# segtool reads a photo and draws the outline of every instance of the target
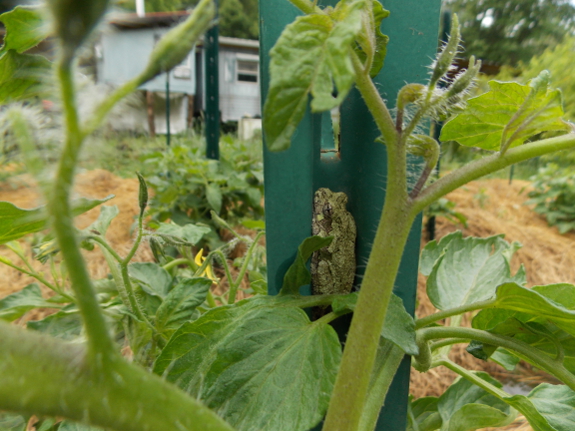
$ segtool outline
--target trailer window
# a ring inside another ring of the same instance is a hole
[[[258,69],[259,65],[257,61],[242,60],[237,59],[237,80],[243,82],[247,82],[258,83]]]

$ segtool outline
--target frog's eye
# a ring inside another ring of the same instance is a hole
[[[328,202],[328,203],[325,204],[322,211],[325,217],[331,217],[331,216],[333,212],[333,208],[332,204]]]

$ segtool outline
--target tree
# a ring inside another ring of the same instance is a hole
[[[575,30],[575,6],[567,0],[448,0],[447,5],[452,11],[458,14],[462,25],[462,34],[467,53],[472,53],[481,59],[507,65],[517,65],[520,61],[527,62],[534,56],[540,54],[546,49],[560,43],[566,35]]]
[[[258,4],[257,0],[219,0],[219,21],[220,35],[225,36],[252,39],[258,39],[259,35],[258,18]],[[194,7],[200,0],[146,0],[146,12],[165,12],[183,10]],[[120,0],[117,4],[120,8],[131,11],[135,10],[135,0]]]

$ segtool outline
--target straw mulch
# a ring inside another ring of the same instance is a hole
[[[549,227],[545,220],[525,206],[529,184],[525,181],[514,181],[511,185],[508,180],[492,179],[473,182],[465,187],[451,193],[448,198],[457,204],[455,209],[468,217],[468,227],[456,226],[441,218],[437,220],[437,239],[460,228],[466,236],[486,237],[504,232],[506,240],[520,242],[524,246],[516,254],[512,265],[514,271],[523,263],[527,273],[529,286],[562,282],[575,283],[575,234],[560,235],[556,228]],[[530,386],[546,381],[556,383],[555,379],[523,363],[515,373],[508,372],[496,364],[478,360],[465,352],[465,345],[455,346],[451,355],[452,359],[469,369],[485,370],[505,382],[517,382]],[[411,393],[417,398],[424,396],[438,396],[449,386],[455,377],[454,373],[443,368],[436,368],[424,374],[413,371],[411,381]],[[416,314],[423,316],[436,311],[425,295],[425,277],[420,276],[418,287],[419,307]],[[520,418],[505,430],[528,431],[532,429],[524,419]],[[469,322],[468,315],[464,322]]]

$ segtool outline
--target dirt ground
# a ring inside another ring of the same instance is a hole
[[[511,184],[506,180],[493,179],[474,182],[450,194],[448,198],[457,203],[456,210],[468,217],[468,228],[456,226],[441,218],[437,220],[436,238],[440,238],[448,233],[460,229],[467,235],[484,237],[505,232],[507,241],[517,241],[523,244],[523,248],[517,252],[513,265],[515,271],[522,263],[526,267],[529,286],[561,282],[575,283],[575,234],[560,235],[556,228],[550,228],[545,220],[525,206],[527,181],[516,181]],[[107,238],[115,249],[124,254],[129,250],[132,240],[130,233],[137,211],[138,183],[136,179],[121,179],[102,169],[79,173],[74,193],[79,196],[102,198],[110,194],[117,195],[106,205],[118,205],[120,213],[109,228]],[[461,346],[453,350],[451,358],[471,369],[485,369],[503,379],[522,382],[526,384],[553,380],[528,366],[522,366],[518,372],[512,374],[493,364],[487,364],[472,357]],[[32,208],[42,203],[31,179],[24,176],[0,185],[0,200],[9,201],[23,208]],[[454,373],[444,369],[435,369],[424,375],[412,372],[411,391],[416,397],[440,395],[454,378]],[[34,281],[7,266],[0,266],[0,298],[17,290]],[[108,271],[102,255],[96,250],[85,254],[91,274],[95,277],[104,277]],[[419,285],[419,306],[417,313],[421,316],[435,312],[434,308],[424,296],[425,280],[420,276]],[[83,228],[95,220],[99,212],[97,208],[77,218],[78,227]],[[151,251],[144,245],[136,256],[136,261],[152,260]],[[506,430],[531,431],[523,419],[519,419]],[[5,247],[0,247],[0,255],[17,260]],[[29,242],[22,241],[29,251]]]

